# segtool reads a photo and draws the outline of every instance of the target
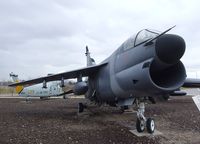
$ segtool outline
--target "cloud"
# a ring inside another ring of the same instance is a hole
[[[188,69],[194,68],[199,69],[200,58],[198,58],[199,50],[199,44],[200,30],[197,28],[200,22],[199,13],[199,2],[194,0],[193,1],[181,0],[176,1],[168,0],[161,1],[157,0],[150,1],[146,0],[137,1],[127,0],[103,0],[99,1],[95,0],[77,0],[73,1],[59,0],[45,0],[41,1],[27,0],[9,0],[5,1],[0,1],[0,54],[1,58],[0,63],[0,80],[4,80],[8,79],[8,73],[12,71],[20,75],[23,79],[32,78],[45,75],[48,73],[55,73],[83,67],[86,63],[84,54],[86,45],[88,45],[93,56],[97,62],[100,62],[111,54],[115,50],[129,37],[138,31],[145,28],[150,28],[162,31],[174,25],[178,26],[170,32],[183,36],[187,44],[186,54],[182,59]]]

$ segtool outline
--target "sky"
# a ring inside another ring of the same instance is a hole
[[[177,26],[168,33],[178,34],[183,37],[186,43],[186,50],[185,55],[181,58],[186,68],[188,77],[200,77],[200,45],[199,41],[200,35],[200,31],[199,27],[200,23],[199,8],[200,2],[196,0],[112,0],[29,0],[0,0],[0,80],[10,80],[9,73],[12,72],[19,75],[20,79],[25,80],[47,75],[49,73],[56,73],[68,71],[86,66],[85,50],[85,46],[88,45],[92,56],[95,60],[97,64],[109,56],[128,38],[142,29],[148,28],[163,31],[175,25]]]

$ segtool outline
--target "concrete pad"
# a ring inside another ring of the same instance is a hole
[[[192,98],[199,111],[200,111],[200,95],[195,95],[197,96],[193,96]]]
[[[131,133],[139,137],[144,137],[145,136],[147,137],[152,136],[156,136],[164,134],[163,133],[157,130],[155,130],[153,134],[151,134],[146,131],[142,132],[143,133],[138,133],[136,129],[134,130],[129,130]]]

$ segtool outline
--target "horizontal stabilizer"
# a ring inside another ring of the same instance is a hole
[[[187,78],[184,83],[182,87],[193,88],[200,88],[200,79]]]

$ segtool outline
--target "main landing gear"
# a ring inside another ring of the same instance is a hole
[[[66,95],[63,95],[63,99],[67,99]]]
[[[87,109],[87,106],[82,103],[78,103],[78,113],[82,113],[83,112],[86,107]]]
[[[147,128],[147,132],[152,134],[153,132],[154,134],[155,127],[155,123],[153,119],[151,118],[147,118],[144,116],[145,108],[145,103],[143,102],[139,102],[138,104],[137,102],[138,108],[137,115],[136,128],[139,133],[143,132],[145,130],[145,126]]]

